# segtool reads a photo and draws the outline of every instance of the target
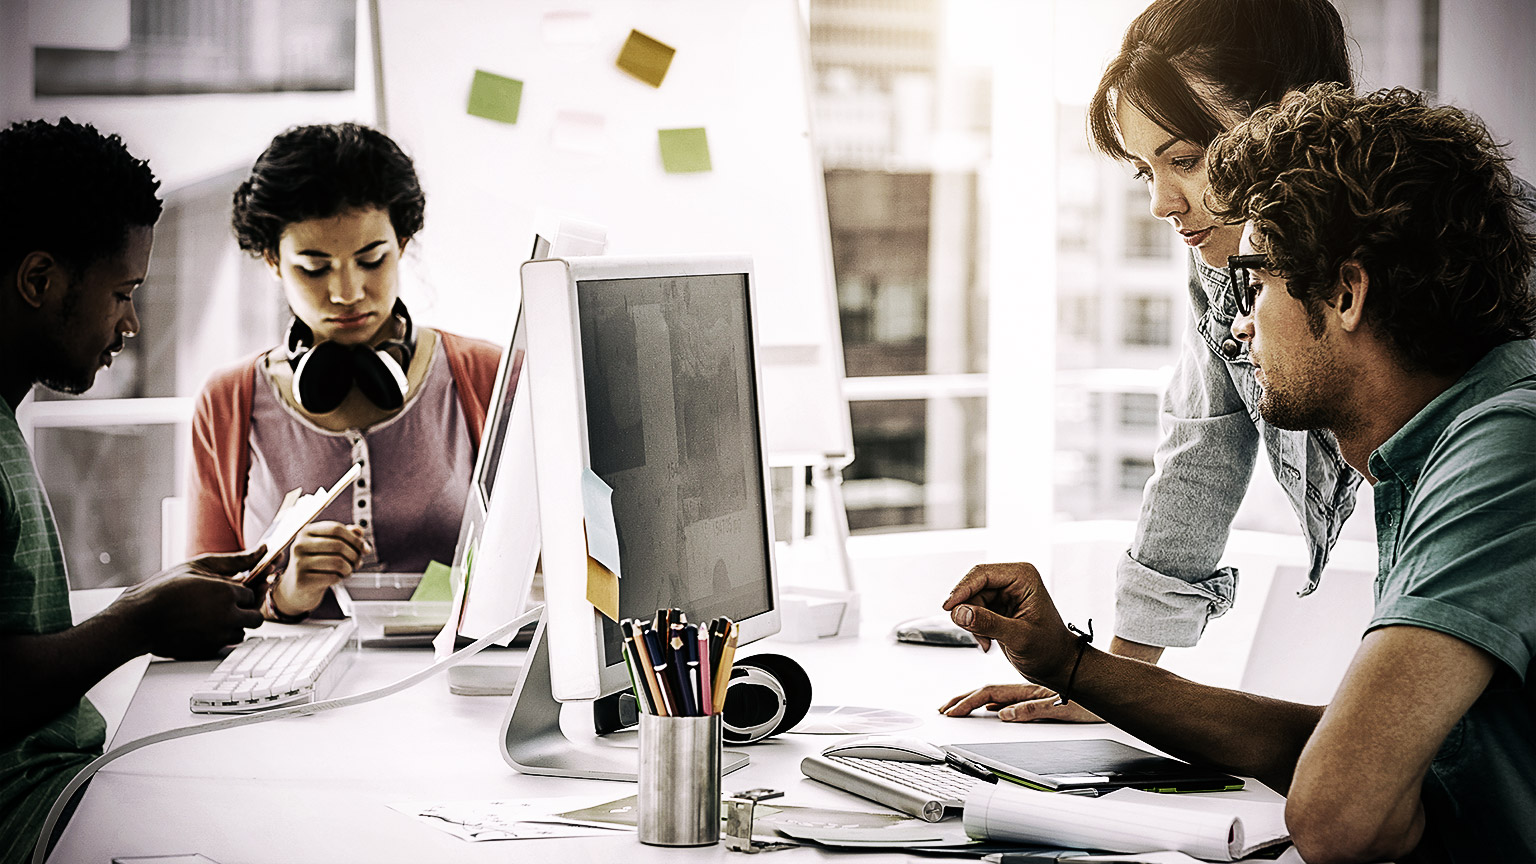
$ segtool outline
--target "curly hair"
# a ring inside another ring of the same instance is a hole
[[[411,160],[390,137],[372,128],[351,123],[293,127],[275,137],[253,166],[250,174],[233,195],[232,225],[240,248],[259,258],[271,261],[277,258],[280,237],[289,224],[319,218],[328,218],[352,209],[373,208],[387,211],[396,234],[402,243],[417,233],[424,224],[425,198]]]
[[[76,123],[65,116],[55,124],[40,120],[17,122],[0,132],[0,272],[12,273],[28,253],[45,250],[56,257],[75,278],[94,263],[123,252],[130,228],[155,226],[162,212],[162,201],[156,194],[160,184],[145,161],[132,156],[118,135],[104,135],[91,125]]]
[[[1119,52],[1106,68],[1088,107],[1089,136],[1098,150],[1120,161],[1131,161],[1119,138],[1115,116],[1116,104],[1125,99],[1163,129],[1203,148],[1226,128],[1218,115],[1222,109],[1246,116],[1260,106],[1276,102],[1288,91],[1324,81],[1353,85],[1347,38],[1338,11],[1326,0],[1155,0],[1127,28]]]
[[[1252,222],[1254,250],[1269,255],[1270,270],[1287,280],[1287,290],[1313,313],[1336,292],[1341,265],[1350,258],[1360,263],[1370,280],[1363,313],[1370,327],[1389,342],[1406,368],[1444,374],[1463,371],[1495,345],[1534,335],[1536,301],[1527,285],[1536,238],[1530,233],[1508,158],[1479,119],[1454,107],[1429,105],[1423,96],[1399,87],[1358,97],[1335,85],[1315,85],[1260,111],[1215,141],[1209,149],[1209,206],[1220,219]]]

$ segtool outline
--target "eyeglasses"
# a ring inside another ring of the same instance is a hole
[[[1251,271],[1257,269],[1269,269],[1269,262],[1265,253],[1229,256],[1226,268],[1230,279],[1234,300],[1239,314],[1245,316],[1251,315],[1254,307],[1256,290]]]

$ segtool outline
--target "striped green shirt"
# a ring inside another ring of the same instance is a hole
[[[0,398],[0,633],[42,634],[66,630],[72,623],[64,558],[49,504],[10,404]],[[78,705],[0,752],[0,862],[28,861],[47,812],[66,784],[102,750],[105,737],[105,722],[88,700],[81,699]]]

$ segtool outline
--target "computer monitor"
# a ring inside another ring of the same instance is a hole
[[[504,732],[504,756],[524,773],[634,779],[635,751],[582,745],[561,733],[555,702],[590,701],[631,687],[616,626],[587,600],[588,564],[581,477],[588,468],[613,489],[612,512],[620,550],[619,616],[649,618],[658,608],[679,607],[695,621],[726,614],[738,623],[743,644],[778,632],[779,614],[768,472],[759,407],[760,386],[751,261],[745,257],[675,256],[551,259],[522,265],[523,309],[529,331],[529,379],[537,468],[545,607]],[[739,757],[726,760],[726,771],[746,762]]]
[[[455,635],[477,640],[524,612],[539,555],[539,529],[531,413],[526,379],[527,329],[524,316],[519,311],[508,346],[499,365],[464,512],[453,565],[454,603],[448,623],[436,642],[440,655],[452,649]]]

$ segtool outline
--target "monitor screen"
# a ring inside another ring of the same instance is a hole
[[[698,275],[586,280],[576,283],[590,469],[613,489],[613,509],[622,565],[620,616],[647,619],[659,608],[679,607],[696,621],[723,615],[743,621],[771,610],[773,603],[769,561],[772,551],[765,508],[765,475],[758,413],[747,273],[715,273]],[[611,620],[602,618],[605,665],[621,662],[619,629]]]
[[[482,436],[483,457],[479,461],[475,483],[483,502],[490,502],[495,484],[514,406],[517,401],[518,388],[526,351],[526,333],[520,316],[509,349],[508,368],[498,381],[499,387],[493,399],[494,405],[489,427]]]
[[[538,504],[534,495],[535,473],[529,393],[525,379],[528,336],[525,317],[520,311],[498,370],[463,516],[453,566],[456,605],[450,612],[450,621],[438,643],[440,653],[452,648],[454,635],[477,639],[517,616],[526,606],[539,552]]]

